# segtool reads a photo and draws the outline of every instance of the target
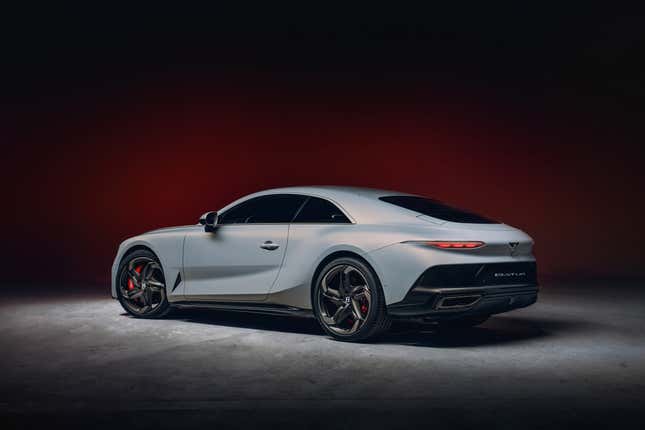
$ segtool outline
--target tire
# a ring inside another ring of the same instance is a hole
[[[360,342],[374,339],[389,329],[391,322],[388,316],[382,287],[374,271],[362,260],[350,257],[342,257],[332,261],[324,266],[317,277],[312,292],[312,302],[315,316],[324,331],[333,338],[341,341]]]
[[[439,323],[439,329],[448,329],[446,330],[455,329],[463,329],[473,327],[479,325],[483,323],[489,319],[490,315],[481,315],[477,316],[472,316],[459,318],[451,320],[443,321]]]
[[[117,272],[117,296],[121,305],[128,314],[134,317],[151,319],[164,317],[172,309],[167,299],[165,281],[161,264],[154,253],[145,249],[139,249],[128,254],[122,259]]]

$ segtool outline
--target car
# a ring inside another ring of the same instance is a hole
[[[395,319],[413,320],[434,325],[440,329],[472,326],[483,323],[489,316],[534,304],[538,293],[537,272],[531,237],[516,228],[420,195],[366,188],[331,186],[308,186],[271,189],[245,196],[219,210],[205,213],[196,225],[157,229],[128,239],[120,244],[112,269],[111,292],[128,314],[140,318],[160,318],[176,307],[205,307],[224,310],[315,317],[326,334],[340,341],[365,341],[384,333]]]

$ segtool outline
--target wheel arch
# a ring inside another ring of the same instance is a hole
[[[111,274],[111,294],[113,298],[117,299],[117,282],[118,270],[123,260],[132,253],[139,250],[145,250],[151,252],[157,259],[161,261],[160,255],[150,243],[139,240],[130,243],[124,242],[120,247],[112,267]],[[161,262],[163,268],[164,267],[163,262]]]
[[[132,253],[139,250],[144,250],[152,252],[152,253],[159,258],[154,250],[149,246],[145,244],[137,244],[127,248],[127,249],[123,254],[120,259],[119,265],[124,258],[125,258]]]
[[[343,249],[334,251],[322,258],[317,265],[310,281],[310,300],[312,300],[312,307],[313,305],[313,293],[314,295],[316,281],[322,270],[328,263],[336,259],[344,257],[349,257],[357,259],[361,261],[365,264],[372,270],[379,285],[383,288],[383,284],[375,265],[365,254],[360,254],[351,250]]]

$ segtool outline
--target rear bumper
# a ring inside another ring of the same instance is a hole
[[[538,285],[501,285],[499,286],[442,288],[426,287],[414,287],[402,302],[394,304],[388,306],[388,314],[395,318],[421,318],[429,320],[437,320],[458,318],[463,316],[486,315],[496,314],[531,305],[537,301]]]
[[[388,312],[392,317],[409,318],[421,318],[431,320],[449,319],[473,315],[490,315],[528,306],[536,302],[538,292],[536,262],[501,262],[496,263],[440,265],[431,267],[424,272],[408,292],[402,301],[388,305]]]

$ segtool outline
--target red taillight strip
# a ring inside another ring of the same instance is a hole
[[[480,241],[427,241],[423,244],[443,249],[472,249],[479,248],[485,245],[485,243]]]

